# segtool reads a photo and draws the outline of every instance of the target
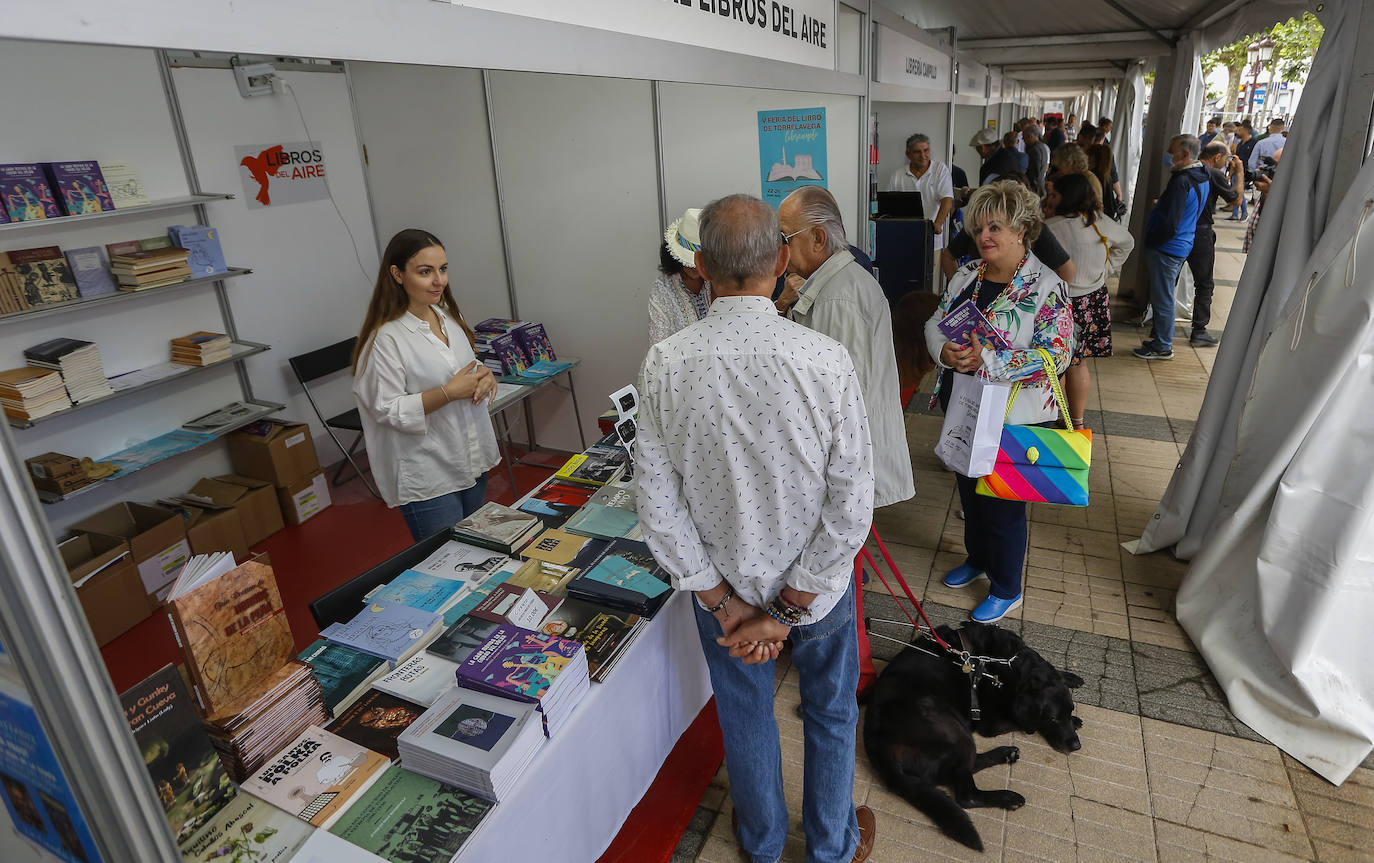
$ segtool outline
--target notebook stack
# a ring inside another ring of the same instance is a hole
[[[171,340],[171,358],[173,363],[191,366],[206,366],[229,359],[232,354],[232,342],[229,335],[205,331],[199,331],[188,335]]]
[[[25,359],[30,366],[59,371],[72,403],[79,403],[114,394],[104,373],[98,346],[93,342],[59,337],[24,350]]]
[[[111,255],[111,270],[119,281],[121,291],[135,291],[179,283],[191,277],[192,271],[188,263],[189,251],[183,248],[172,247],[147,251],[134,251]]]
[[[537,705],[543,716],[544,733],[552,738],[562,727],[590,688],[587,656],[581,644],[572,640],[508,625],[499,625],[484,642],[460,664],[456,674],[459,687]]]
[[[536,706],[478,692],[454,688],[441,695],[432,706],[399,735],[397,742],[403,768],[497,802],[504,798],[545,742]]]
[[[486,503],[471,515],[457,523],[452,530],[453,537],[462,542],[498,551],[503,554],[514,555],[543,530],[543,524],[537,516],[492,501]]]
[[[241,783],[311,725],[325,725],[330,715],[325,705],[323,691],[310,666],[301,662],[293,661],[286,664],[240,702],[206,718],[204,724],[225,768],[233,780]]]
[[[27,367],[0,371],[0,404],[6,416],[17,420],[31,421],[71,407],[71,402],[61,376],[57,371]]]

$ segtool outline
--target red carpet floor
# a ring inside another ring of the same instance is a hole
[[[289,526],[251,549],[269,555],[299,652],[315,640],[318,632],[307,603],[413,544],[401,514],[372,496],[356,478],[331,490],[333,505],[302,525]],[[669,860],[723,756],[713,702],[684,734],[655,781],[600,863],[652,863]],[[165,665],[182,663],[166,614],[158,612],[100,649],[116,692],[123,692]],[[489,473],[488,499],[508,504],[550,476],[549,468],[518,464],[514,468],[516,489],[512,489],[504,463]],[[534,454],[528,460],[548,463],[554,468],[562,464],[563,456]]]

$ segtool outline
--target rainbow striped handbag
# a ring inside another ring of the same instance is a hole
[[[1089,501],[1088,478],[1091,459],[1092,432],[1087,429],[1073,430],[1059,379],[1053,372],[1053,358],[1047,350],[1040,348],[1041,354],[1065,426],[1065,430],[1028,426],[1005,425],[1001,434],[1000,447],[992,473],[978,480],[976,493],[1001,499],[1072,506],[1087,506]],[[1008,414],[1019,391],[1019,385],[1013,390],[1008,406]]]

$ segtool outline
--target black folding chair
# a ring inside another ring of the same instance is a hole
[[[345,462],[341,462],[332,479],[334,486],[342,485],[344,469],[350,465],[374,497],[381,497],[354,458],[354,452],[363,441],[362,427],[357,407],[326,419],[311,393],[309,383],[349,368],[356,337],[351,337],[332,345],[289,358],[288,362],[316,414],[344,456]],[[350,447],[345,449],[336,433],[335,429],[354,432],[356,435]]]

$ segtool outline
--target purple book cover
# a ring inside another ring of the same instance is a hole
[[[60,217],[61,213],[42,166],[37,163],[0,164],[0,196],[10,221],[27,221]]]
[[[505,374],[515,374],[530,366],[530,361],[512,333],[506,333],[501,335],[491,337],[489,341],[489,348],[492,354],[501,362]]]
[[[66,215],[88,214],[114,210],[115,206],[97,162],[92,160],[80,161],[50,162],[43,165],[55,196]]]
[[[539,323],[529,323],[517,329],[512,334],[523,348],[525,355],[531,363],[541,360],[555,361],[557,359],[543,325]]]
[[[578,642],[556,636],[543,634],[511,625],[501,625],[458,668],[456,676],[460,686],[526,702],[538,702],[556,678],[583,646]]]
[[[488,333],[496,335],[509,332],[521,326],[522,322],[517,320],[496,318],[488,318],[477,324],[474,328],[475,332],[482,333]]]
[[[972,335],[976,333],[981,341],[997,350],[1008,350],[1010,346],[999,332],[994,329],[972,300],[966,300],[947,314],[938,324],[939,329],[950,341],[964,345],[971,344]]]
[[[85,298],[118,292],[118,284],[110,270],[105,250],[98,246],[70,249],[64,253],[76,283],[80,296]]]

